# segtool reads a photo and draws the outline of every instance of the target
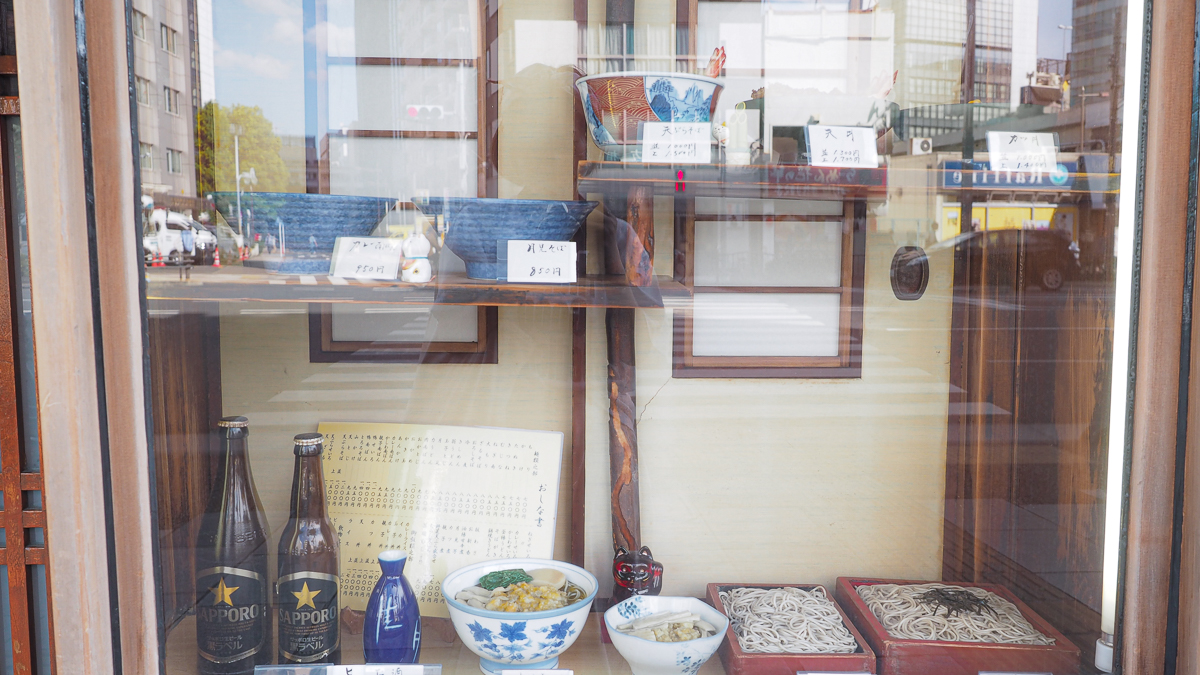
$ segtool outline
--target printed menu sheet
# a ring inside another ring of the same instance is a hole
[[[339,538],[342,606],[364,611],[379,574],[378,553],[391,548],[408,552],[405,574],[417,596],[422,616],[449,616],[439,587],[446,574],[468,564],[498,558],[521,557],[552,558],[563,442],[563,433],[498,428],[366,423],[321,423],[317,430],[325,436],[323,467],[330,516]]]

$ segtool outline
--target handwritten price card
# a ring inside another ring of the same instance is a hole
[[[335,242],[329,276],[390,280],[396,279],[402,255],[401,245],[403,240],[396,238],[351,237],[338,237]]]
[[[468,564],[500,558],[522,557],[549,558],[553,555],[563,437],[561,432],[406,424],[321,423],[318,430],[325,436],[323,467],[330,516],[339,538],[342,606],[364,611],[379,574],[378,554],[391,548],[409,553],[404,572],[416,593],[422,615],[449,617],[439,586],[446,574]]]
[[[879,160],[876,145],[876,130],[871,127],[852,127],[842,126],[808,125],[806,129],[806,140],[811,165],[824,167],[867,168],[878,168]]]
[[[710,123],[678,123],[648,122],[642,126],[642,163],[671,163],[688,164],[711,163],[711,135],[712,131]]]
[[[517,283],[573,283],[577,282],[576,267],[576,242],[521,240],[508,240],[507,245],[507,281]]]
[[[1056,147],[1053,133],[1007,132],[987,132],[986,136],[989,156],[989,168],[994,171],[1044,172],[1049,173],[1057,169]]]

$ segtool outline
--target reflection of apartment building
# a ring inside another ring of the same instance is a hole
[[[198,63],[195,47],[194,0],[133,0],[132,27],[134,38],[134,66],[142,192],[149,195],[165,195],[191,198],[196,196],[194,133],[195,114],[200,102]]]
[[[898,73],[894,100],[902,109],[962,102],[963,55],[967,32],[967,9],[965,0],[893,0],[886,3],[896,14],[896,65]],[[1016,105],[1019,101],[1020,86],[1027,84],[1028,73],[1036,70],[1037,0],[977,0],[975,24],[976,61],[974,93],[970,98],[985,103]]]
[[[1123,18],[1122,9],[1126,4],[1118,0],[1075,0],[1073,4],[1072,35],[1072,45],[1069,60],[1071,90],[1073,98],[1083,91],[1090,94],[1111,91],[1114,68],[1123,69],[1123,59],[1112,60],[1117,22]]]

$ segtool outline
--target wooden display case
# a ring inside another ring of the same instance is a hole
[[[1023,645],[898,639],[891,636],[857,592],[859,586],[890,583],[899,584],[931,583],[926,581],[838,577],[835,598],[865,637],[878,656],[878,672],[882,675],[974,675],[987,671],[1006,672],[1049,673],[1056,675],[1075,675],[1079,670],[1081,655],[1079,648],[1007,589],[999,585],[956,583],[957,585],[988,590],[1013,603],[1036,630],[1055,640],[1053,645]]]

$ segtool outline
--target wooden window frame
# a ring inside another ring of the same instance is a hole
[[[842,218],[841,285],[834,287],[815,287],[695,286],[694,281],[694,248],[696,215],[691,204],[682,218],[684,281],[694,294],[699,293],[835,293],[840,295],[838,354],[833,356],[693,356],[693,308],[676,310],[673,321],[673,378],[861,378],[861,353],[863,294],[865,275],[865,202],[858,200],[844,201]],[[713,219],[721,221],[802,222],[829,222],[831,216],[792,216],[786,215],[740,216],[715,215]]]
[[[331,305],[324,303],[309,303],[309,332],[310,362],[319,363],[354,362],[440,364],[498,364],[498,308],[493,306],[478,306],[477,340],[473,342],[399,342],[385,343],[361,341],[333,341],[332,336],[332,316]]]

